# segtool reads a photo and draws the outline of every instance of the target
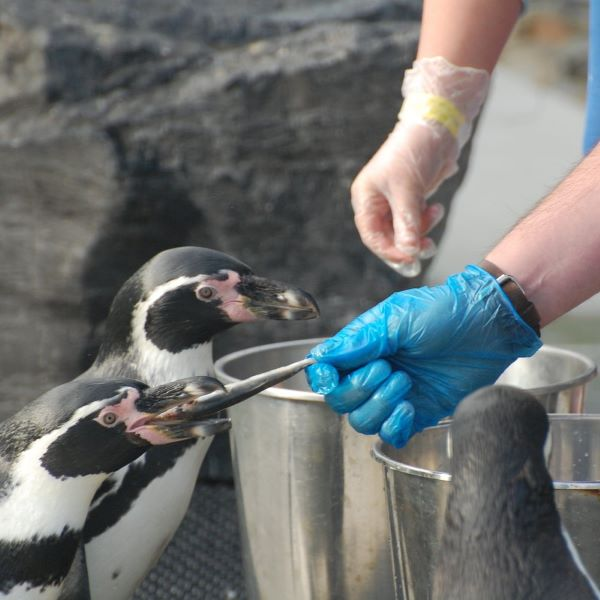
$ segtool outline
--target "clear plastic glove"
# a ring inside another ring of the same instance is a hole
[[[477,388],[493,383],[516,358],[533,355],[541,345],[541,339],[521,318],[494,278],[480,267],[470,265],[464,272],[451,276],[443,286],[418,288],[394,294],[357,318],[334,336],[312,349],[310,353],[318,362],[307,369],[307,377],[312,390],[325,395],[326,402],[337,412],[349,414],[350,423],[357,431],[367,434],[378,433],[383,440],[397,447],[403,446],[413,434],[451,414],[460,400]]]
[[[458,67],[439,57],[416,60],[412,69],[406,72],[402,87],[404,102],[397,124],[385,142],[354,180],[351,189],[351,199],[358,231],[364,244],[376,255],[405,276],[416,276],[420,271],[420,259],[433,257],[436,250],[433,240],[426,235],[444,216],[443,206],[439,203],[428,206],[426,200],[444,180],[456,172],[458,155],[471,133],[473,119],[477,116],[488,89],[490,75],[484,70]]]

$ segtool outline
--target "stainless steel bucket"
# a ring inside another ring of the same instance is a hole
[[[561,348],[545,345],[532,357],[518,359],[498,378],[498,383],[517,386],[529,390],[544,406],[548,413],[582,413],[584,409],[585,385],[597,375],[597,365],[587,356]]]
[[[426,600],[432,597],[433,567],[442,532],[445,508],[450,487],[449,458],[448,450],[451,445],[449,423],[426,430],[413,438],[405,448],[399,450],[378,441],[374,443],[373,452],[375,459],[384,465],[391,528],[394,569],[397,574],[397,599]],[[554,481],[556,502],[563,521],[590,574],[596,581],[600,581],[600,555],[597,550],[600,533],[600,415],[550,415],[552,444],[549,468]]]
[[[396,596],[390,551],[384,471],[369,455],[374,438],[357,434],[349,426],[346,419],[337,415],[327,407],[320,396],[310,392],[302,373],[229,410],[233,425],[230,435],[242,539],[242,549],[249,600],[391,600]],[[228,355],[216,362],[216,376],[226,384],[301,359],[320,339],[311,339],[260,346]],[[580,400],[569,405],[581,409],[583,394],[582,390],[576,394]],[[559,365],[549,370],[556,374]]]
[[[232,421],[231,440],[234,473],[241,527],[242,548],[248,598],[255,600],[394,600],[394,591],[383,470],[370,457],[372,438],[358,434],[323,402],[322,397],[310,392],[302,373],[229,410]],[[262,346],[228,355],[216,362],[216,376],[226,383],[300,359],[320,340],[315,339]]]

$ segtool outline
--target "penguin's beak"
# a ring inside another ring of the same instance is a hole
[[[224,391],[225,389],[222,383],[213,377],[203,376],[197,376],[178,380],[150,388],[145,389],[136,403],[136,407],[138,411],[146,413],[151,413],[158,417],[162,413],[167,410],[195,400],[200,397],[219,391]]]
[[[306,320],[315,318],[319,316],[319,309],[315,300],[310,294],[298,288],[276,281],[250,275],[243,275],[236,287],[239,298],[247,310],[257,319],[286,320]]]
[[[211,396],[216,393],[226,393],[225,387],[215,378],[202,376],[179,380],[144,390],[135,403],[136,416],[127,425],[127,432],[141,443],[160,445],[195,437],[203,437],[227,430],[231,426],[228,419],[213,419],[207,422],[200,432],[189,422],[182,422],[179,415],[186,412],[186,407],[195,406],[199,399]],[[214,415],[231,404],[224,399],[220,402],[216,401],[212,403],[210,409],[201,411],[198,415],[199,420]],[[163,415],[170,415],[166,419]]]
[[[221,411],[253,396],[268,388],[280,383],[298,373],[309,365],[315,362],[311,357],[291,364],[273,369],[227,385],[204,396],[198,397],[194,400],[177,406],[160,414],[157,419],[165,423],[176,420],[198,428],[194,430],[198,436],[202,426],[207,424],[206,418],[214,415]]]
[[[229,419],[218,415],[225,409],[251,397],[289,378],[315,362],[311,357],[288,365],[255,375],[243,380],[223,386],[218,380],[208,377],[198,377],[181,380],[146,390],[136,403],[136,409],[144,415],[128,426],[127,432],[148,443],[155,445],[170,443],[187,439],[208,437],[229,429],[231,425]]]

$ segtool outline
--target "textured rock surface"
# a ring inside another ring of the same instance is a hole
[[[160,249],[183,244],[207,245],[240,257],[262,274],[293,282],[312,292],[321,304],[322,317],[319,322],[257,325],[233,331],[218,347],[219,353],[259,343],[331,333],[360,311],[407,283],[365,251],[354,229],[348,197],[349,182],[392,127],[400,100],[401,73],[412,62],[418,34],[418,2],[344,2],[256,0],[242,3],[217,0],[74,1],[0,0],[0,243],[1,417],[10,413],[24,401],[82,371],[93,355],[111,297],[130,273]],[[438,194],[448,204],[461,178],[458,174]]]

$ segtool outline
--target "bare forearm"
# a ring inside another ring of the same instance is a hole
[[[541,317],[541,325],[544,326],[600,291],[600,144],[574,169],[572,173],[527,216],[518,223],[489,254],[486,258],[517,279],[524,289],[528,297],[536,306]]]
[[[455,65],[472,67],[484,69],[491,73],[518,17],[521,7],[521,0],[424,0],[421,33],[417,58],[442,56]]]

